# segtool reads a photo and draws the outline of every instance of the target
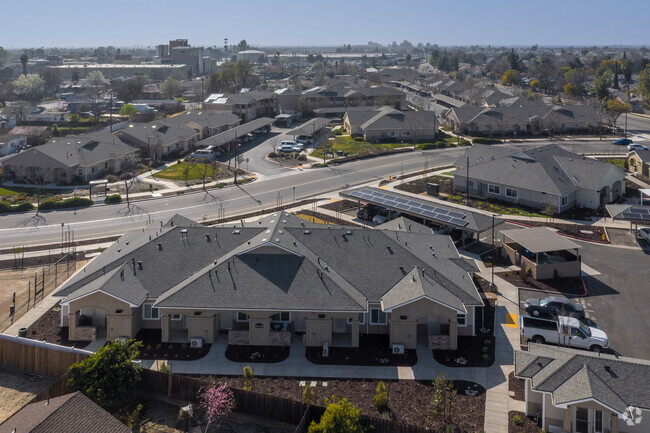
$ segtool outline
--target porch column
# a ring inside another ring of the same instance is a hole
[[[450,350],[457,350],[457,341],[458,335],[457,330],[457,320],[454,318],[450,323],[450,330],[449,328],[450,336]]]
[[[563,431],[571,431],[571,424],[572,418],[571,414],[573,409],[571,405],[569,405],[563,412]]]
[[[68,316],[68,325],[69,331],[68,329],[69,337],[68,335],[69,340],[74,341],[76,336],[76,314],[74,313],[69,313]]]
[[[618,417],[616,414],[612,413],[610,414],[611,418],[611,433],[619,433],[618,421]]]
[[[547,427],[546,424],[546,404],[547,396],[546,394],[542,394],[542,430],[546,431]]]
[[[526,380],[525,378],[525,415],[528,416],[530,415],[529,404],[529,389],[531,385],[531,379],[527,378]]]
[[[359,322],[357,319],[353,319],[351,323],[351,346],[354,347],[359,347]]]
[[[170,315],[166,314],[161,317],[161,341],[164,342],[169,342],[170,340]]]

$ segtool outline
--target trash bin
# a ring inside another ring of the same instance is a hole
[[[18,337],[23,337],[24,339],[27,335],[27,328],[20,328],[18,332]]]
[[[439,196],[440,187],[439,184],[435,183],[427,183],[427,194],[431,196]]]

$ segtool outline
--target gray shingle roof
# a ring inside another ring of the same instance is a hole
[[[515,376],[532,379],[532,390],[552,393],[554,401],[558,404],[587,399],[593,399],[622,414],[629,405],[648,410],[650,406],[650,361],[619,357],[545,345],[529,344],[529,353],[515,351]]]
[[[467,312],[461,299],[441,283],[446,282],[438,279],[436,275],[428,275],[419,268],[415,267],[401,280],[387,292],[382,296],[381,301],[383,310],[388,311],[419,299],[426,298],[430,299],[461,312]]]
[[[0,433],[92,433],[131,433],[131,429],[79,392],[76,392],[44,401],[29,404],[16,413],[0,426]]]

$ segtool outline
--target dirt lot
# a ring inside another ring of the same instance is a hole
[[[38,376],[29,375],[23,372],[3,368],[0,372],[0,424],[3,422],[29,402],[33,397],[51,385],[52,381]]]
[[[239,413],[233,413],[223,421],[218,431],[224,433],[294,433],[296,426],[292,425],[273,421],[262,418]],[[143,433],[180,433],[184,431],[177,426],[178,413],[179,407],[174,405],[154,400],[150,400],[150,409],[146,412],[144,421],[140,431]],[[218,430],[211,427],[209,432],[215,432]]]
[[[9,296],[14,292],[26,285],[30,280],[33,282],[35,272],[41,269],[41,267],[36,267],[32,268],[27,268],[20,270],[0,270],[0,299],[3,299]]]

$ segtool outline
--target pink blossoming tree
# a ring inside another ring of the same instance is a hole
[[[209,430],[210,424],[214,424],[218,427],[220,421],[234,410],[236,403],[232,391],[225,385],[217,386],[215,383],[206,388],[202,387],[199,392],[200,403],[199,406],[205,410],[208,421],[206,432]]]

